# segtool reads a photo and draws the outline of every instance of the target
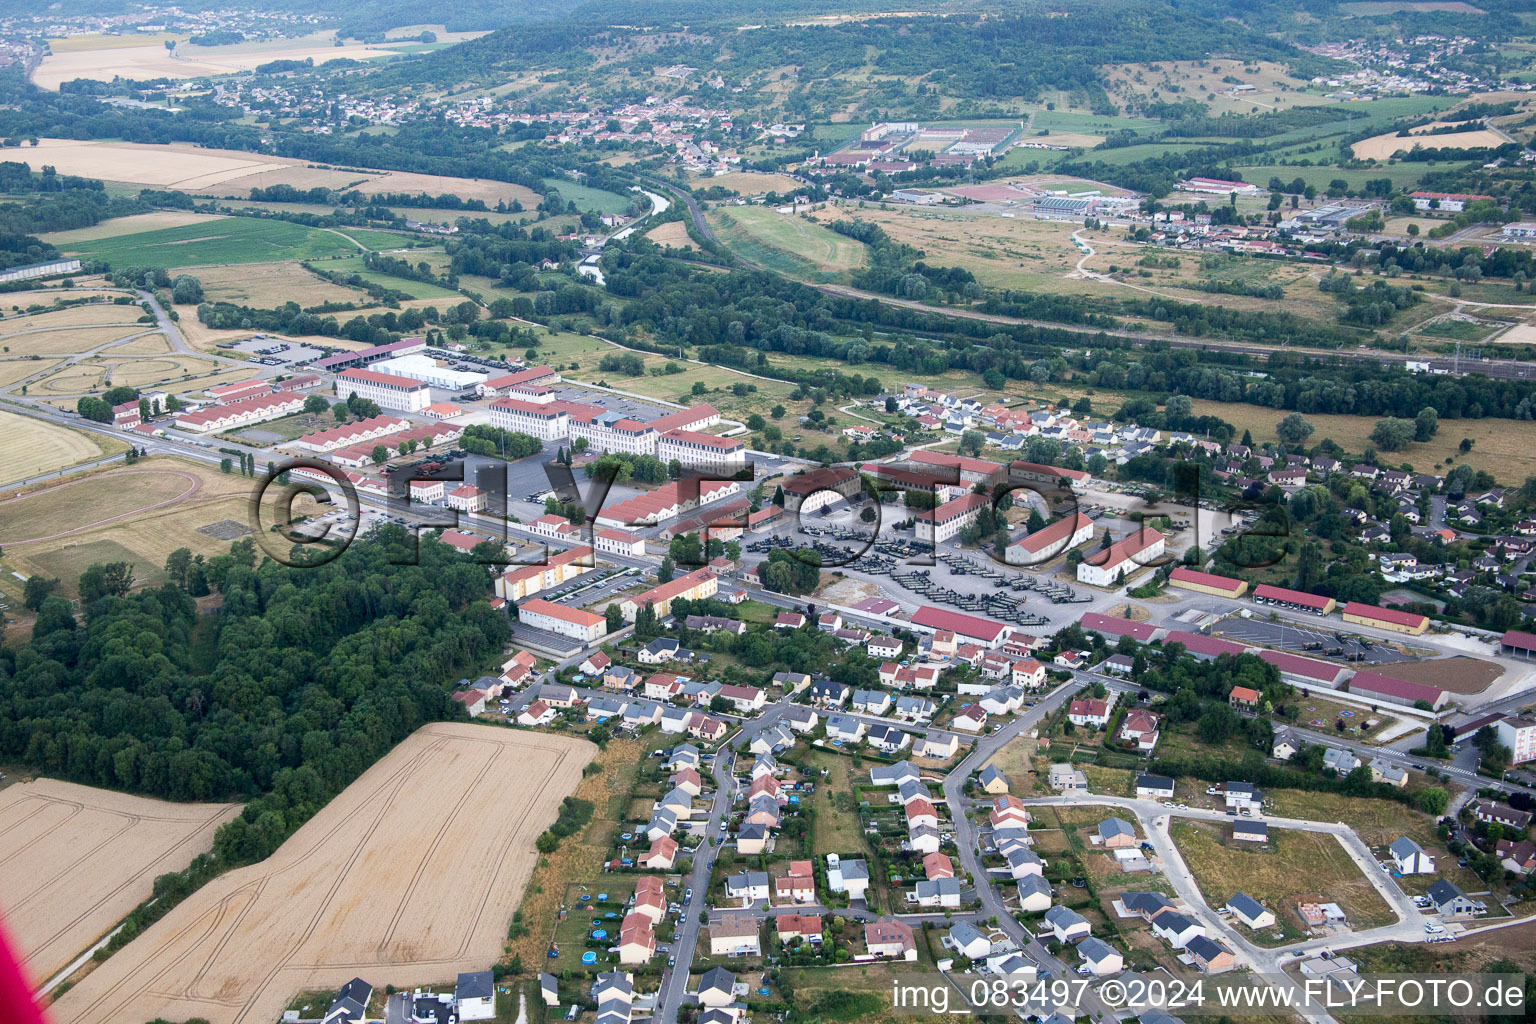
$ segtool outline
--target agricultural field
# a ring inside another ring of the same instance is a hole
[[[430,299],[435,300],[460,298],[459,293],[431,282],[416,281],[365,269],[362,257],[353,256],[326,263],[325,270],[359,275],[363,280],[402,292],[416,299]]]
[[[8,451],[0,477],[0,483],[9,483],[57,470],[125,450],[126,445],[104,435],[75,430],[9,411],[0,410],[0,435],[6,438]]]
[[[53,359],[25,358],[0,359],[0,389],[5,389],[29,377],[42,374],[58,364]]]
[[[284,221],[237,217],[214,217],[177,227],[76,242],[64,247],[65,252],[85,258],[103,259],[116,266],[142,266],[183,267],[210,264],[238,264],[331,257],[355,253],[361,245],[340,232],[308,227]]]
[[[647,232],[645,237],[662,246],[681,250],[692,249],[696,248],[688,233],[687,226],[682,221],[671,221],[658,226]]]
[[[151,895],[155,876],[184,868],[196,855],[211,848],[214,830],[239,812],[238,804],[177,804],[44,778],[0,789],[0,890],[5,893],[6,920],[21,951],[23,970],[39,984],[61,969]]]
[[[8,292],[0,297],[0,310],[16,313],[35,307],[46,307],[68,299],[96,298],[111,299],[131,294],[125,290],[106,285],[104,278],[98,275],[82,275],[72,279],[75,285],[70,288],[56,287],[43,287],[22,291]]]
[[[781,273],[827,281],[840,279],[864,264],[867,255],[861,242],[835,233],[804,217],[784,214],[764,207],[733,207],[711,211],[710,220],[713,229],[722,241],[745,258]]]
[[[212,302],[224,302],[260,308],[274,308],[293,300],[305,308],[331,302],[352,302],[362,306],[372,301],[365,293],[325,281],[300,265],[289,263],[272,263],[232,267],[199,267],[194,274],[201,282],[206,300]],[[327,269],[335,269],[334,264],[326,264]]]
[[[75,474],[61,482],[38,485],[0,501],[0,543],[5,568],[27,575],[38,573],[61,580],[61,592],[74,596],[79,575],[94,562],[125,561],[133,563],[137,582],[153,586],[163,581],[166,556],[181,546],[210,557],[228,551],[230,541],[249,533],[249,496],[254,482],[236,475],[219,473],[218,467],[171,457],[153,456],[131,466]]]
[[[69,49],[46,56],[31,77],[40,88],[57,91],[61,84],[78,79],[111,81],[115,78],[138,80],[165,78],[180,79],[251,71],[259,65],[276,60],[312,60],[316,65],[342,58],[358,60],[398,56],[398,52],[387,48],[355,43],[338,46],[333,33],[326,32],[304,37],[209,47],[180,43],[173,58],[163,43],[171,36],[149,37],[140,45]]]
[[[782,193],[794,190],[799,185],[791,176],[778,174],[747,171],[736,171],[695,178],[689,183],[696,189],[719,188],[745,196],[774,192]]]
[[[1434,135],[1424,134],[1433,128],[1444,127],[1443,123],[1435,123],[1402,138],[1395,132],[1372,137],[1353,144],[1352,151],[1357,159],[1389,160],[1395,152],[1411,150],[1416,147],[1444,149],[1468,149],[1495,148],[1509,141],[1503,134],[1489,129],[1483,129]]]
[[[437,723],[420,728],[321,810],[264,862],[217,877],[89,974],[50,1008],[58,1024],[93,1024],[108,1015],[125,1020],[205,1018],[214,1024],[273,1021],[295,992],[337,987],[358,974],[376,985],[404,987],[451,978],[459,971],[478,970],[501,955],[510,920],[537,859],[533,840],[554,820],[560,800],[575,789],[597,747],[579,739],[466,724]],[[402,842],[398,824],[409,821],[414,841]]]
[[[542,179],[546,189],[552,188],[559,192],[562,199],[568,202],[575,202],[578,208],[584,211],[592,211],[602,214],[623,214],[627,212],[634,197],[588,186],[565,177]]]
[[[122,345],[114,345],[112,351],[114,355],[157,355],[170,353],[174,350],[169,340],[162,332],[143,335]]]
[[[1391,909],[1363,875],[1337,838],[1329,834],[1271,828],[1269,843],[1262,846],[1224,839],[1225,823],[1176,821],[1169,830],[1208,904],[1221,907],[1234,892],[1242,891],[1274,908],[1282,930],[1289,935],[1301,929],[1294,907],[1300,902],[1337,902],[1343,908],[1353,929],[1360,930],[1389,924],[1396,919]]]
[[[90,303],[26,314],[20,317],[11,317],[0,323],[0,338],[19,333],[28,333],[44,329],[135,323],[143,311],[136,305],[120,305],[113,303]]]
[[[204,149],[185,144],[160,145],[44,138],[21,154],[31,166],[54,165],[58,172],[152,187],[174,188],[195,193],[221,189],[227,182],[242,181],[243,189],[285,183],[302,189],[320,186],[341,189],[366,180],[367,175],[354,171],[337,171],[307,167],[298,162],[233,150]]]
[[[45,241],[67,251],[71,245],[93,242],[125,235],[183,227],[189,225],[213,221],[219,218],[205,214],[188,211],[166,210],[108,219],[87,227],[52,232],[39,236]]]
[[[488,179],[477,180],[408,172],[358,171],[309,166],[301,161],[234,150],[206,149],[187,144],[152,145],[111,141],[44,138],[18,155],[35,168],[54,165],[60,174],[71,174],[140,186],[172,188],[193,193],[248,199],[250,188],[286,184],[302,189],[321,187],[344,191],[355,188],[366,193],[403,193],[454,194],[466,199],[480,198],[493,207],[497,201],[518,199],[530,210],[540,199],[526,187]],[[341,50],[330,50],[331,55],[340,56]]]
[[[137,336],[156,332],[153,324],[140,324],[124,321],[118,326],[67,325],[53,326],[35,322],[36,317],[20,321],[10,321],[2,326],[16,332],[0,334],[0,347],[8,357],[82,355]],[[138,307],[128,307],[128,316],[137,316]],[[103,322],[111,323],[109,318]]]

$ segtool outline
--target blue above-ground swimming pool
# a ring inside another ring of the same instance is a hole
[[[593,939],[602,940],[607,939],[607,931],[603,929],[597,929],[592,934]]]
[[[595,952],[588,951],[583,954],[581,959],[583,964],[588,965],[595,964],[597,957]]]

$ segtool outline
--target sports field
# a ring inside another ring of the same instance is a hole
[[[332,801],[264,862],[221,876],[204,887],[87,976],[50,1008],[55,1024],[96,1024],[100,1021],[205,1018],[213,1024],[265,1024],[276,1019],[294,992],[335,988],[360,974],[377,988],[443,981],[462,971],[483,969],[501,954],[509,923],[536,859],[535,838],[554,820],[559,801],[575,788],[596,747],[582,739],[440,722],[421,728]]]
[[[182,226],[75,242],[63,247],[65,252],[83,257],[103,259],[115,266],[145,266],[182,267],[209,264],[239,264],[336,256],[357,252],[357,244],[342,234],[283,221],[236,217],[208,218]]]
[[[862,243],[834,232],[801,216],[783,213],[762,206],[711,211],[710,220],[717,235],[730,247],[746,258],[778,272],[804,277],[811,276],[826,280],[839,278],[864,264],[867,254]]]
[[[0,436],[6,439],[8,453],[0,470],[0,483],[10,483],[57,470],[125,449],[126,445],[98,434],[79,431],[8,411],[0,410]]]
[[[209,850],[216,827],[239,813],[236,804],[177,804],[49,779],[40,779],[0,789],[0,888],[7,923],[21,951],[23,970],[39,985],[116,925],[135,906],[151,895],[155,876],[184,868],[196,854]]]

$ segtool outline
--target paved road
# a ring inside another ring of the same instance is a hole
[[[973,877],[985,917],[996,917],[999,926],[1041,969],[1058,978],[1074,978],[1075,965],[1069,965],[1055,957],[1019,922],[1005,903],[999,886],[1012,884],[1012,878],[996,880],[980,863],[977,827],[970,817],[971,804],[964,794],[964,783],[1007,744],[1039,725],[1043,719],[1081,687],[1081,682],[1075,679],[1059,686],[1038,700],[1037,704],[998,731],[979,739],[969,754],[950,771],[943,783],[944,800],[954,827],[961,866]],[[1091,992],[1079,1009],[1103,1020],[1110,1010]]]
[[[730,812],[736,787],[733,772],[736,755],[748,745],[754,737],[777,722],[792,701],[792,695],[787,694],[768,707],[756,718],[747,722],[719,748],[712,770],[715,790],[705,824],[704,842],[694,854],[685,886],[693,889],[698,901],[685,908],[674,940],[672,955],[676,958],[678,967],[668,970],[662,979],[655,1017],[664,1024],[675,1024],[686,993],[688,972],[702,927],[700,915],[706,908],[710,876],[720,848],[714,841],[721,835],[720,826]]]

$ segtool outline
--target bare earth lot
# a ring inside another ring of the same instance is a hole
[[[1455,656],[1450,658],[1416,662],[1395,663],[1390,667],[1389,674],[1403,680],[1427,684],[1458,694],[1478,694],[1501,676],[1502,670],[1496,663],[1466,656]]]
[[[500,954],[510,919],[535,860],[534,839],[554,819],[559,801],[575,788],[596,747],[578,739],[464,724],[436,723],[418,730],[309,821],[267,861],[220,877],[195,894],[85,978],[50,1008],[56,1024],[204,1017],[214,1024],[274,1021],[294,992],[335,987],[360,974],[376,985],[405,986],[451,978],[459,971],[484,969]]]
[[[151,893],[155,876],[185,867],[196,854],[210,849],[216,828],[239,812],[235,804],[177,804],[46,779],[0,789],[0,900],[8,924],[21,949],[23,968],[38,985],[95,942]]]

